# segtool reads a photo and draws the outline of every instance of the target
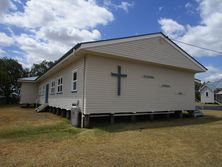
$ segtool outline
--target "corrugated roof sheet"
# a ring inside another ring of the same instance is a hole
[[[220,80],[212,82],[207,82],[205,85],[211,89],[214,90],[218,89],[222,89],[222,79],[220,79]]]

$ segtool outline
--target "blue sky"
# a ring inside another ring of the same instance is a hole
[[[173,39],[215,50],[222,52],[222,0],[172,0],[168,1],[164,0],[90,0],[87,1],[83,0],[66,0],[62,1],[46,0],[32,0],[28,1],[22,0],[0,0],[0,57],[5,56],[15,58],[26,67],[30,67],[34,63],[38,63],[43,60],[55,60],[62,56],[66,51],[78,42],[105,39],[158,32],[161,31]],[[222,59],[222,54],[192,47],[180,43],[176,43],[209,69],[206,73],[197,75],[196,77],[205,81],[212,80],[216,80],[222,78],[222,69],[221,65]]]

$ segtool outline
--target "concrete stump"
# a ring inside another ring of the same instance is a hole
[[[53,114],[56,114],[56,109],[57,108],[53,107]]]
[[[179,114],[179,118],[183,118],[183,113],[182,110]]]
[[[154,114],[151,114],[149,118],[151,122],[152,121],[154,120]]]
[[[176,111],[175,113],[178,118],[183,118],[183,112],[181,111]]]
[[[114,115],[110,115],[110,123],[113,124],[115,123],[115,119]]]
[[[166,118],[169,119],[170,118],[170,114],[166,114]]]
[[[131,117],[131,121],[134,122],[136,122],[136,115],[132,115]]]
[[[62,111],[62,115],[61,113],[62,117],[66,117],[66,110],[64,108]]]
[[[90,119],[89,115],[85,115],[84,118],[84,128],[89,128],[90,126]]]
[[[59,108],[56,109],[56,114],[59,115],[61,115],[61,109]]]
[[[71,118],[71,112],[72,111],[68,110],[66,112],[66,118],[69,119]]]

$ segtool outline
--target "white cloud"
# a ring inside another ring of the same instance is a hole
[[[184,26],[171,19],[163,18],[162,18],[158,21],[161,26],[161,27],[164,32],[165,33],[172,37],[176,37],[184,34],[185,30]]]
[[[0,46],[8,46],[12,44],[13,44],[14,41],[13,38],[4,33],[0,32]]]
[[[79,42],[85,41],[98,40],[101,38],[101,34],[97,27],[99,25],[106,25],[110,22],[114,20],[114,16],[107,8],[97,5],[96,0],[90,0],[86,1],[80,0],[68,0],[64,1],[46,0],[31,0],[23,4],[23,11],[11,11],[4,14],[1,18],[1,22],[5,25],[10,25],[21,28],[25,31],[20,34],[13,33],[13,29],[9,29],[14,40],[19,49],[24,53],[25,57],[21,59],[23,64],[26,62],[26,66],[30,66],[34,63],[40,62],[45,59],[48,60],[54,60],[59,58],[73,46]],[[20,1],[16,0],[16,3],[22,4]]]
[[[198,9],[201,19],[201,20],[200,24],[195,26],[187,25],[182,25],[171,19],[165,19],[164,23],[160,18],[159,22],[163,31],[165,33],[171,37],[184,42],[192,44],[211,49],[219,51],[222,51],[222,47],[221,49],[222,43],[222,11],[222,5],[221,0],[198,0],[199,4]],[[214,56],[221,55],[221,54],[192,47],[179,43],[178,44],[193,56]],[[184,27],[185,31],[181,34],[178,34],[177,29],[173,29],[169,30],[165,27],[167,27],[170,29],[171,24],[169,23],[173,21],[180,25]]]
[[[196,77],[201,79],[201,80],[206,82],[209,81],[216,81],[222,78],[222,70],[211,65],[210,66],[206,66],[208,70],[207,72],[198,74],[197,73]]]
[[[126,12],[128,12],[130,7],[133,7],[134,6],[134,2],[132,1],[131,3],[123,1],[119,4],[115,4],[111,1],[113,0],[104,0],[104,5],[109,7],[110,6],[115,8],[116,9],[121,9],[125,11]]]
[[[221,49],[222,43],[222,9],[222,1],[220,0],[198,0],[199,4],[198,9],[201,19],[201,20],[200,24],[195,26],[187,25],[182,25],[175,21],[176,20],[169,19],[163,18],[165,19],[160,19],[159,22],[164,33],[165,33],[170,36],[169,37],[188,43],[219,51],[222,51],[222,47]],[[187,52],[193,56],[213,56],[222,55],[217,53],[197,48],[192,47],[179,43],[177,44],[184,48]],[[185,32],[180,34],[176,28],[170,28],[171,24],[171,22],[174,22],[179,25],[183,26],[185,31],[183,31]]]
[[[134,5],[134,2],[129,3],[127,2],[121,2],[121,4],[116,6],[118,7],[117,8],[123,9],[124,11],[128,12],[128,8],[131,7],[135,6]]]
[[[157,9],[160,11],[162,11],[163,7],[161,6]]]
[[[0,48],[0,57],[5,57],[6,56],[6,52]]]
[[[193,5],[194,4],[192,4],[189,2],[185,4],[185,9],[187,10],[187,14],[191,15],[194,14],[195,8]]]
[[[16,6],[9,0],[1,0],[0,3],[0,16],[5,12],[6,12],[10,9],[11,9],[15,10],[16,8]]]

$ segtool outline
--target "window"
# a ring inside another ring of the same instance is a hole
[[[63,86],[62,88],[63,84],[63,78],[61,76],[59,79],[58,77],[57,89],[57,93],[62,93],[62,92]]]
[[[73,71],[72,76],[72,91],[77,91],[77,71]]]
[[[206,97],[208,97],[208,92],[206,92]]]
[[[54,94],[55,92],[55,81],[52,81],[51,84],[51,94]]]

